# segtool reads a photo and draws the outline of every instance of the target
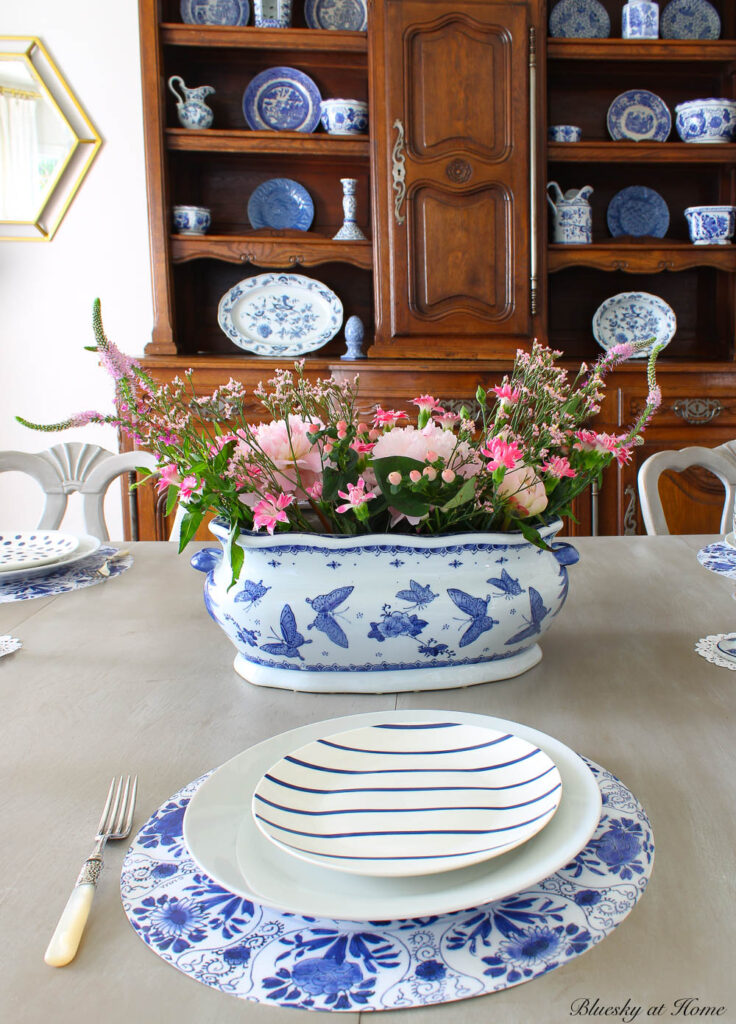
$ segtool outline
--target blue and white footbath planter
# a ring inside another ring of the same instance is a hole
[[[472,909],[408,920],[358,923],[284,913],[236,895],[215,882],[192,859],[183,838],[182,824],[187,805],[205,778],[192,782],[159,808],[139,832],[123,863],[121,882],[122,904],[134,930],[153,952],[193,980],[246,1001],[318,1011],[388,1010],[452,1002],[516,986],[562,966],[598,944],[625,919],[645,891],[653,867],[654,841],[645,810],[628,789],[610,773],[588,761],[602,795],[602,815],[592,838],[572,861],[556,873],[518,893]]]
[[[238,582],[232,588],[227,525],[215,520],[209,527],[222,544],[222,551],[207,548],[194,554],[191,564],[207,574],[203,591],[207,610],[236,647],[235,671],[254,684],[314,692],[393,692],[452,688],[513,677],[535,666],[543,655],[536,640],[549,628],[568,594],[568,566],[578,561],[578,551],[568,543],[557,543],[550,552],[534,546],[517,533],[482,533],[419,537],[386,533],[353,537],[313,534],[261,534],[242,532],[238,541],[246,556]],[[559,520],[539,531],[549,544],[562,525]]]

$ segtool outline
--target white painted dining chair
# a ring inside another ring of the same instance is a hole
[[[736,442],[728,442],[715,448],[690,446],[677,451],[671,450],[658,452],[648,457],[641,465],[638,475],[638,490],[643,521],[648,535],[668,535],[669,531],[663,506],[659,492],[659,478],[664,471],[681,472],[693,466],[703,467],[716,476],[724,486],[725,493],[720,532],[724,535],[732,530],[734,503],[736,496]]]
[[[83,516],[87,533],[104,541],[110,540],[104,517],[104,498],[111,483],[120,476],[141,467],[155,469],[157,464],[156,455],[143,451],[112,453],[96,444],[60,443],[43,452],[29,453],[18,451],[0,451],[0,472],[17,471],[33,477],[45,493],[45,505],[37,529],[57,529],[62,522],[70,493],[79,492],[83,500]]]

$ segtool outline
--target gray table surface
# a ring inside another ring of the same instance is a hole
[[[546,731],[616,773],[642,801],[653,823],[657,859],[649,888],[628,919],[598,946],[557,971],[506,991],[456,1004],[382,1013],[382,1021],[556,1024],[579,1016],[624,1021],[653,1017],[701,1017],[693,1011],[724,1007],[716,1019],[736,1023],[734,853],[736,674],[711,664],[693,652],[697,638],[736,629],[735,583],[699,567],[695,555],[707,538],[585,538],[576,542],[582,559],[572,570],[569,601],[543,642],[543,661],[520,678],[464,689],[394,696],[312,695],[252,687],[232,671],[233,648],[203,610],[200,575],[168,543],[132,545],[136,561],[130,571],[101,585],[55,597],[0,605],[0,632],[23,639],[24,649],[0,660],[2,789],[0,1019],[9,1022],[197,1022],[275,1024],[308,1018],[306,1012],[248,1003],[204,987],[171,968],[140,941],[124,917],[119,894],[119,871],[127,843],[111,844],[83,943],[75,961],[63,970],[43,963],[45,948],[87,851],[110,777],[132,771],[141,776],[136,827],[184,784],[254,743],[298,725],[344,715],[400,707],[468,710],[511,719]],[[345,1013],[342,1021],[367,1020],[369,1014]]]

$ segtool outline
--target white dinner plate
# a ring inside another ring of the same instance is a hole
[[[75,550],[79,542],[78,537],[56,530],[36,530],[32,531],[0,531],[0,579],[5,577],[6,573],[57,562]]]
[[[78,538],[78,547],[52,563],[41,564],[7,572],[3,572],[0,576],[0,585],[20,579],[42,575],[63,568],[67,568],[71,565],[93,554],[101,546],[101,541],[97,538],[90,535],[84,535]]]
[[[344,872],[379,877],[416,876],[452,870],[496,857],[527,841],[550,821],[561,799],[561,779],[554,762],[536,746],[508,731],[447,721],[443,715],[433,722],[383,723],[328,735],[295,749],[275,763],[257,784],[251,809],[257,825],[267,838],[296,857]]]
[[[529,727],[491,717],[466,713],[427,710],[407,712],[388,711],[347,717],[311,724],[269,739],[237,755],[208,777],[188,804],[183,824],[185,842],[193,858],[214,880],[233,893],[277,909],[304,915],[350,920],[400,919],[451,912],[483,904],[516,892],[552,874],[571,861],[586,844],[599,822],[601,805],[600,791],[592,774],[581,758],[559,741]],[[443,720],[509,731],[542,749],[555,763],[562,779],[562,799],[552,821],[538,834],[518,848],[491,860],[450,872],[406,878],[374,878],[347,874],[301,861],[270,843],[256,827],[250,809],[254,789],[267,768],[289,751],[329,733],[382,723],[436,721],[441,714]]]
[[[729,532],[731,533],[726,534],[724,538],[724,542],[729,546],[736,549],[736,537],[733,532]]]

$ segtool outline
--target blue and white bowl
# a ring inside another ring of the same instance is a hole
[[[209,208],[197,206],[183,205],[178,205],[173,207],[173,219],[174,227],[179,234],[201,235],[206,233],[211,223],[211,214]]]
[[[550,125],[548,128],[548,138],[550,142],[569,143],[580,142],[582,138],[582,129],[575,125]]]
[[[689,101],[676,105],[676,128],[681,139],[686,142],[701,143],[718,143],[733,142],[736,137],[736,100],[721,98],[708,98]]]
[[[321,122],[326,131],[331,134],[343,135],[360,134],[366,133],[368,129],[368,104],[363,101],[352,99],[335,98],[321,101]]]
[[[722,245],[729,244],[736,226],[736,207],[728,205],[715,205],[711,206],[697,206],[688,208],[684,211],[688,224],[692,242],[697,245]]]

